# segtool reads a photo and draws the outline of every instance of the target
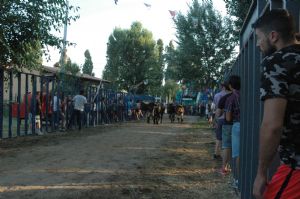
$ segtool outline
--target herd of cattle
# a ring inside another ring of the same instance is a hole
[[[164,104],[160,103],[148,102],[150,103],[144,102],[142,102],[141,105],[141,109],[147,119],[147,123],[150,123],[151,119],[153,120],[153,124],[155,124],[162,123],[164,112],[165,114],[165,108],[166,108]],[[167,105],[167,112],[169,116],[171,123],[175,122],[175,120],[176,118],[179,124],[179,122],[182,123],[183,121],[184,109],[183,105],[170,103],[170,104]]]

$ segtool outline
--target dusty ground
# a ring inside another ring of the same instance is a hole
[[[82,132],[73,131],[68,133],[60,133],[37,137],[29,137],[10,140],[0,141],[0,199],[120,199],[151,199],[236,199],[235,194],[228,183],[230,177],[223,177],[214,170],[220,167],[220,162],[211,159],[214,143],[214,136],[212,132],[203,122],[197,122],[198,117],[186,117],[184,124],[171,124],[167,121],[159,125],[147,124],[143,121],[117,125],[102,126],[98,128],[87,129]]]

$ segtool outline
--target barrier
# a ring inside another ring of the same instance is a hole
[[[268,1],[258,0],[253,2],[244,23],[240,36],[240,52],[230,72],[231,73],[227,75],[234,74],[241,76],[241,131],[240,158],[239,191],[240,189],[242,199],[248,199],[253,198],[252,191],[253,184],[257,169],[258,159],[258,144],[259,128],[262,117],[262,104],[259,98],[260,94],[259,92],[260,84],[260,74],[261,72],[260,63],[262,56],[259,50],[256,46],[256,36],[251,26],[256,19],[269,9],[280,8],[286,8],[294,16],[298,31],[299,29],[299,22],[300,4],[293,0],[274,0]],[[269,171],[270,176],[274,171],[278,164],[278,159],[274,161],[272,168]]]
[[[64,89],[62,85],[68,85],[62,83],[63,79],[56,75],[46,74],[42,75],[33,73],[19,72],[14,73],[0,68],[0,139],[11,138],[20,136],[33,135],[44,133],[49,133],[64,129],[60,128],[70,123],[72,125],[74,121],[70,121],[73,109],[72,100],[74,95],[79,93],[80,89],[84,89],[86,98],[88,102],[85,106],[83,114],[82,123],[84,128],[92,127],[103,124],[109,124],[117,122],[123,122],[128,120],[127,103],[126,99],[129,99],[129,94],[115,91],[98,85],[94,82],[82,82],[80,77],[73,77],[77,79],[76,83],[70,90],[70,84],[68,90]],[[56,109],[56,106],[61,108]]]

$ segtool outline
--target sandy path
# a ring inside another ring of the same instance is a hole
[[[160,125],[147,124],[143,122],[132,123],[88,129],[83,132],[72,131],[67,134],[58,134],[39,137],[23,138],[12,141],[6,141],[0,144],[0,199],[68,199],[127,198],[211,198],[205,193],[200,191],[203,187],[216,198],[213,190],[218,186],[223,191],[224,180],[212,170],[219,165],[211,160],[209,152],[212,147],[212,139],[211,132],[202,134],[193,130],[192,124],[196,122],[197,117],[188,117],[184,124],[173,124],[167,123]],[[211,179],[211,184],[207,188],[208,179],[195,181],[194,176],[211,175],[217,179]],[[232,192],[225,189],[228,198],[232,198]],[[202,163],[196,158],[202,153]],[[177,193],[180,189],[182,194]]]

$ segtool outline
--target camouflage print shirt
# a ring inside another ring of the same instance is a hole
[[[283,163],[289,165],[293,162],[297,163],[297,168],[300,168],[300,45],[293,45],[275,52],[272,55],[265,57],[262,63],[263,70],[261,80],[261,100],[265,100],[271,98],[283,98],[287,100],[287,105],[284,118],[283,131],[280,143],[279,150],[280,158]]]

